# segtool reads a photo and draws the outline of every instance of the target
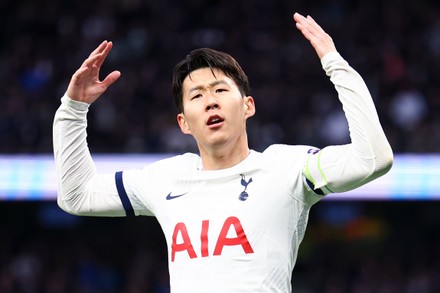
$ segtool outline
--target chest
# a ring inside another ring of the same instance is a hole
[[[273,172],[260,170],[256,172],[236,174],[231,176],[201,180],[177,182],[170,192],[168,199],[164,199],[156,216],[163,230],[171,251],[171,261],[175,255],[184,255],[190,259],[224,254],[241,255],[252,254],[256,246],[267,245],[268,238],[273,239],[278,238],[294,226],[295,214],[300,214],[301,206],[291,196],[296,184],[294,178],[287,179],[279,176]]]
[[[197,180],[188,181],[184,180],[178,181],[170,187],[170,192],[166,198],[162,200],[161,206],[163,213],[160,210],[156,215],[160,221],[161,217],[165,221],[200,221],[206,219],[222,219],[231,216],[237,216],[251,218],[257,213],[261,217],[267,210],[271,213],[279,207],[287,204],[290,200],[290,194],[295,184],[284,178],[279,178],[272,172],[260,170],[258,172],[233,174],[228,176],[215,178],[200,178]]]

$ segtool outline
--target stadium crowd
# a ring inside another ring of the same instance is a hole
[[[291,16],[295,10],[313,15],[331,35],[341,53],[365,79],[375,99],[383,125],[395,152],[436,152],[440,143],[440,119],[437,114],[440,109],[440,19],[437,1],[399,1],[361,0],[309,1],[287,0],[268,1],[258,0],[223,1],[178,1],[104,0],[88,2],[79,0],[51,1],[9,1],[0,3],[1,24],[0,29],[0,153],[48,153],[52,151],[51,128],[54,113],[73,73],[92,49],[104,39],[113,40],[114,48],[104,69],[108,71],[118,69],[124,75],[91,110],[89,124],[89,140],[92,151],[109,153],[130,152],[181,152],[195,149],[192,139],[180,133],[177,127],[170,86],[172,67],[193,48],[210,47],[228,52],[236,58],[250,77],[251,93],[256,100],[258,115],[249,122],[250,142],[253,149],[260,150],[275,142],[321,146],[348,141],[346,123],[336,96],[311,47],[295,29]]]
[[[71,76],[89,52],[104,39],[113,40],[114,47],[104,66],[103,74],[115,69],[122,71],[122,77],[91,109],[88,130],[89,147],[96,153],[177,153],[196,150],[192,138],[183,135],[177,127],[170,85],[173,66],[193,48],[210,47],[228,52],[237,59],[249,76],[258,114],[248,122],[252,149],[261,150],[273,143],[308,144],[319,147],[348,141],[346,123],[334,90],[310,46],[295,29],[291,16],[296,11],[312,15],[330,33],[342,55],[364,78],[375,100],[383,126],[395,152],[438,152],[440,144],[440,26],[439,1],[358,0],[310,1],[289,0],[185,1],[100,0],[96,1],[67,0],[59,1],[2,0],[0,6],[0,154],[32,154],[52,152],[52,126],[53,116]],[[66,293],[168,292],[165,246],[157,223],[151,218],[124,219],[72,218],[62,212],[52,203],[4,203],[0,204],[2,220],[0,224],[0,293]],[[293,277],[294,293],[316,292],[399,292],[416,293],[440,292],[440,237],[433,232],[438,230],[438,203],[336,203],[322,202],[312,211],[310,228],[307,232]]]

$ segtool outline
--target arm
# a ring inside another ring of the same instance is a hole
[[[336,146],[328,146],[316,154],[310,156],[304,169],[304,176],[313,183],[315,189],[321,189],[324,193],[341,192],[353,189],[373,180],[388,172],[392,165],[393,159],[393,153],[382,128],[371,96],[362,78],[338,53],[330,36],[309,16],[307,18],[295,12],[294,18],[297,27],[311,43],[321,60],[323,67],[336,89],[348,122],[350,132],[351,144]]]
[[[70,213],[82,215],[98,215],[121,216],[125,215],[115,185],[114,176],[97,175],[96,169],[88,148],[86,138],[86,129],[87,123],[86,116],[90,105],[114,82],[119,78],[120,73],[116,71],[109,74],[103,81],[99,81],[99,71],[102,64],[112,47],[112,43],[105,41],[90,55],[73,75],[68,87],[66,94],[61,100],[61,105],[55,114],[53,130],[53,142],[58,184],[58,204],[64,210]]]

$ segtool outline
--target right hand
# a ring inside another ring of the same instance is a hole
[[[311,16],[304,17],[304,16],[298,13],[294,13],[293,17],[296,23],[296,27],[300,30],[306,39],[310,41],[310,42],[314,48],[320,59],[329,52],[336,51],[336,49],[332,39],[315,21]]]
[[[66,91],[68,97],[74,100],[84,102],[90,104],[97,100],[99,96],[105,92],[107,88],[119,78],[121,74],[119,71],[114,71],[107,75],[104,80],[100,81],[99,78],[99,73],[101,66],[106,58],[112,47],[112,42],[104,41],[97,47],[83,63],[79,69],[74,73],[68,86],[67,93]]]

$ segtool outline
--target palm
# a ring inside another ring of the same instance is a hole
[[[73,75],[67,90],[67,94],[71,99],[91,104],[102,94],[106,91],[106,89],[120,77],[120,71],[112,71],[104,80],[100,81],[99,78],[99,74],[100,68],[112,47],[112,43],[105,41],[98,46],[83,63],[79,69]]]

